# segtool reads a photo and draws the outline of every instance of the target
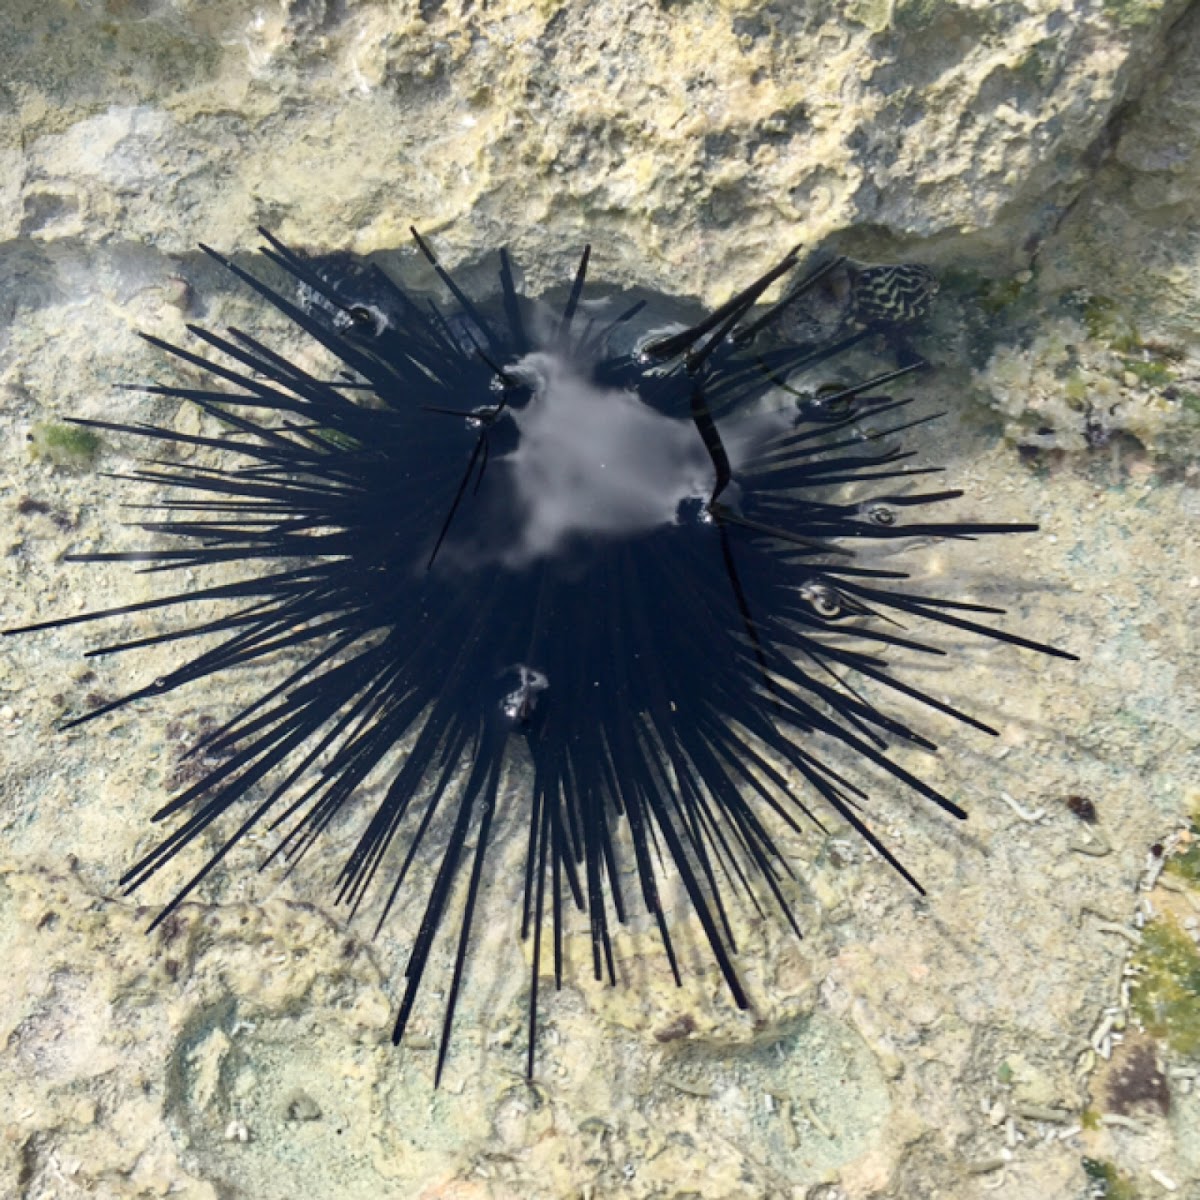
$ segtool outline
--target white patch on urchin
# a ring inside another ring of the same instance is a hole
[[[506,411],[517,430],[517,446],[486,468],[505,479],[501,492],[490,491],[490,502],[512,503],[500,537],[488,546],[477,544],[465,554],[451,533],[446,549],[464,565],[478,565],[482,557],[518,570],[537,560],[561,555],[573,540],[632,538],[679,522],[686,507],[706,509],[716,482],[715,468],[692,417],[665,416],[646,403],[634,390],[601,387],[586,377],[586,368],[562,353],[537,350],[506,368],[507,373],[529,386],[532,394],[526,405]],[[757,412],[732,415],[719,422],[719,432],[734,473],[757,454],[764,439],[794,421],[794,412]]]
[[[516,449],[504,459],[511,470],[516,502],[522,515],[519,536],[503,555],[506,565],[520,567],[537,558],[554,555],[572,536],[605,537],[631,536],[673,523],[684,501],[708,499],[716,480],[713,466],[693,421],[659,414],[631,391],[598,387],[586,379],[569,359],[549,352],[536,352],[523,357],[509,372],[533,388],[530,402],[510,415],[520,434]]]

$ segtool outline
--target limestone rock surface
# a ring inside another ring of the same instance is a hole
[[[972,810],[960,827],[882,793],[874,816],[929,890],[919,899],[836,827],[788,843],[802,881],[803,943],[749,914],[740,950],[755,1012],[737,1013],[700,956],[680,994],[639,928],[625,941],[628,987],[593,987],[582,928],[572,931],[575,965],[553,1007],[537,1086],[522,1083],[524,973],[469,973],[446,1085],[430,1090],[439,1016],[432,1006],[401,1053],[389,1043],[406,930],[376,940],[327,903],[334,856],[286,878],[254,872],[266,842],[252,844],[153,937],[140,932],[171,887],[123,898],[116,879],[151,837],[148,819],[188,767],[182,754],[242,693],[179,694],[65,735],[53,731],[62,715],[153,678],[177,648],[85,661],[101,633],[69,630],[0,642],[0,1195],[0,1200],[329,1197],[872,1200],[1087,1200],[1103,1185],[1198,1195],[1196,1062],[1186,1039],[1135,1027],[1156,1001],[1129,984],[1141,974],[1171,1000],[1187,981],[1200,897],[1184,870],[1200,833],[1195,539],[1200,411],[1200,7],[1177,0],[854,0],[843,4],[715,0],[420,0],[5,0],[0,53],[0,627],[148,597],[157,583],[118,564],[68,565],[63,555],[134,547],[126,494],[102,472],[131,469],[131,448],[105,438],[96,458],[32,454],[65,416],[144,419],[116,384],[157,378],[164,367],[137,330],[185,341],[187,321],[260,329],[261,308],[195,249],[198,241],[249,258],[260,223],[303,250],[365,253],[425,284],[434,282],[407,237],[412,222],[469,282],[493,270],[485,254],[509,244],[534,289],[564,281],[588,240],[596,276],[711,303],[725,298],[794,245],[932,265],[943,279],[938,309],[917,342],[934,363],[927,404],[950,413],[920,444],[980,520],[1040,522],[1038,535],[931,552],[930,571],[956,572],[971,600],[1005,606],[1028,636],[1069,645],[1081,664],[1035,662],[1004,650],[952,655],[930,686],[998,726],[997,740],[947,729],[942,756],[905,762]],[[1126,1037],[1154,1077],[1137,1085],[1169,1103],[1121,1115],[1104,1072],[1130,1073]],[[519,956],[511,911],[490,923],[481,964]],[[1170,930],[1171,963],[1152,960],[1142,927]],[[195,413],[154,409],[154,417],[199,431]],[[1083,822],[1069,797],[1093,803],[1099,824]]]

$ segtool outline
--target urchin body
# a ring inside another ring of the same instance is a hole
[[[725,899],[735,892],[775,907],[792,925],[777,834],[828,805],[912,881],[864,819],[862,766],[962,817],[957,805],[887,756],[890,741],[932,747],[926,736],[853,686],[855,677],[984,729],[984,725],[892,674],[889,651],[939,652],[922,631],[944,625],[1049,653],[1061,653],[981,622],[999,610],[913,592],[903,572],[862,564],[854,551],[873,540],[974,536],[1033,529],[922,518],[957,491],[922,491],[897,437],[916,422],[885,388],[920,365],[908,362],[799,407],[778,382],[841,355],[879,328],[881,316],[819,344],[767,338],[823,267],[750,323],[749,313],[769,285],[798,267],[794,254],[696,326],[636,335],[640,303],[595,310],[583,303],[586,252],[565,306],[550,315],[520,295],[503,255],[498,296],[477,304],[438,266],[455,303],[449,312],[419,302],[381,273],[331,273],[269,238],[268,257],[294,281],[290,294],[226,265],[329,352],[334,369],[317,377],[241,331],[193,331],[216,357],[149,340],[209,375],[212,385],[144,389],[195,402],[227,431],[207,438],[144,424],[95,423],[149,440],[204,445],[225,458],[222,467],[148,466],[133,478],[166,489],[164,519],[145,525],[169,545],[125,557],[172,570],[229,562],[243,569],[237,581],[46,625],[217,599],[229,610],[186,631],[221,635],[219,645],[83,719],[285,651],[295,659],[289,676],[204,739],[217,764],[155,814],[174,829],[124,876],[135,889],[211,827],[222,828],[222,848],[164,909],[164,917],[258,824],[278,824],[282,857],[302,856],[337,816],[360,807],[361,833],[340,874],[338,899],[356,907],[375,895],[382,922],[402,894],[417,855],[438,856],[407,967],[394,1036],[401,1040],[439,934],[455,939],[437,1074],[443,1066],[501,795],[522,806],[526,824],[522,935],[533,940],[528,1067],[532,1072],[542,963],[561,981],[564,913],[572,905],[588,914],[596,977],[615,978],[612,931],[635,905],[651,914],[673,973],[680,976],[661,884],[677,877],[736,1002],[746,1006]],[[519,748],[533,766],[527,789],[501,789]],[[368,781],[382,784],[381,797],[368,811],[359,799]]]

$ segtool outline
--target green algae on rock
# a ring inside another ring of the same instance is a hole
[[[90,467],[102,450],[103,442],[94,431],[74,425],[51,422],[44,422],[33,427],[29,432],[30,451],[33,456],[44,460],[58,467],[80,470]]]
[[[1143,931],[1143,941],[1131,959],[1131,966],[1136,969],[1135,984],[1131,991],[1131,1009],[1147,1031],[1164,1040],[1171,1049],[1182,1056],[1190,1057],[1200,1054],[1200,950],[1190,936],[1167,914],[1148,922]]]

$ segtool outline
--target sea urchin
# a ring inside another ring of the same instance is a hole
[[[160,489],[160,519],[141,525],[167,544],[137,552],[76,555],[75,560],[137,562],[157,571],[244,565],[235,580],[26,627],[33,630],[204,601],[223,604],[221,615],[98,650],[97,654],[204,636],[211,646],[138,690],[89,711],[72,725],[234,668],[282,655],[287,675],[203,739],[207,768],[154,815],[174,827],[122,877],[132,891],[222,820],[217,851],[161,911],[161,922],[256,825],[282,830],[275,856],[295,861],[359,798],[361,829],[339,876],[338,899],[355,909],[374,892],[385,920],[420,854],[436,856],[393,1032],[401,1040],[439,933],[457,938],[436,1071],[443,1069],[499,804],[519,805],[526,838],[521,927],[531,944],[528,1068],[532,1073],[545,939],[556,983],[562,980],[564,911],[571,903],[589,918],[595,977],[615,979],[612,926],[639,904],[651,915],[676,982],[681,977],[661,885],[675,876],[737,1005],[746,1007],[726,901],[735,893],[774,906],[794,928],[777,836],[820,798],[914,886],[918,884],[865,822],[860,771],[875,769],[957,818],[961,808],[887,755],[889,740],[933,749],[927,737],[869,696],[902,696],[991,733],[981,722],[892,673],[889,653],[940,654],[919,631],[942,626],[1065,657],[1062,652],[981,622],[1003,610],[915,591],[903,571],[864,562],[858,551],[874,542],[1028,532],[1034,525],[955,523],[924,515],[959,492],[918,490],[912,481],[935,469],[912,465],[897,436],[925,420],[882,389],[925,366],[910,350],[873,378],[802,394],[787,382],[889,330],[889,294],[902,297],[896,320],[919,316],[933,279],[923,267],[859,271],[872,290],[825,339],[783,337],[792,308],[843,266],[835,259],[800,279],[796,252],[697,324],[645,331],[641,305],[585,302],[586,249],[564,305],[552,312],[520,295],[504,252],[494,300],[473,301],[416,238],[454,300],[446,310],[413,297],[378,269],[303,257],[266,233],[265,256],[292,281],[285,292],[207,251],[332,356],[333,369],[316,375],[241,330],[190,330],[215,356],[146,338],[205,377],[204,386],[158,385],[139,390],[195,403],[220,429],[199,435],[143,423],[79,423],[218,456],[217,466],[153,460],[127,478]],[[750,314],[770,285],[788,275],[794,284],[777,304]],[[529,765],[528,787],[501,787],[519,757]]]

